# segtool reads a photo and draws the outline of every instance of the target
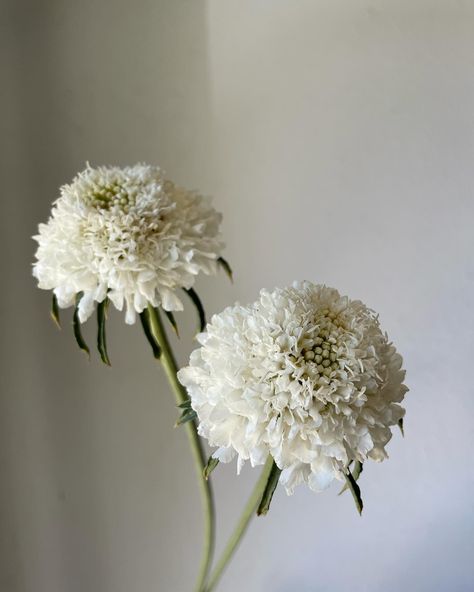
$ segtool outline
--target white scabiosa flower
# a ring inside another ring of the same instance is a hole
[[[161,170],[156,167],[141,164],[131,167],[88,167],[76,176],[72,183],[61,188],[61,195],[54,204],[49,222],[39,225],[39,234],[33,238],[39,243],[33,272],[41,289],[53,290],[60,307],[65,308],[75,304],[77,294],[81,294],[78,310],[79,320],[83,323],[92,313],[96,302],[102,302],[107,296],[120,311],[126,305],[126,321],[133,324],[136,313],[142,312],[148,304],[155,306],[161,305],[166,311],[181,310],[182,304],[176,293],[178,288],[190,289],[199,273],[212,274],[216,272],[219,254],[223,246],[219,232],[221,217],[204,197],[177,187],[165,179]]]
[[[349,461],[363,462],[367,459],[380,461],[387,457],[385,447],[391,437],[391,429],[405,414],[400,404],[407,390],[403,383],[402,359],[380,328],[377,315],[362,303],[342,296],[334,289],[302,281],[289,288],[261,292],[259,300],[250,306],[236,305],[213,317],[205,332],[198,336],[201,347],[192,353],[189,366],[179,372],[179,379],[187,388],[199,421],[199,432],[216,450],[213,456],[224,463],[238,455],[238,471],[245,460],[250,460],[252,466],[264,464],[269,453],[282,471],[280,480],[290,495],[299,483],[306,482],[313,491],[324,490],[335,478],[342,481]]]

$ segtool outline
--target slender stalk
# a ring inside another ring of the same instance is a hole
[[[215,541],[215,515],[213,493],[210,481],[204,478],[203,471],[207,461],[201,441],[197,431],[197,426],[193,420],[183,425],[186,430],[193,455],[201,493],[203,509],[205,520],[204,551],[196,586],[198,592],[203,590],[212,563]],[[185,389],[180,383],[177,378],[178,367],[161,320],[158,310],[149,304],[148,308],[151,330],[161,349],[161,355],[160,359],[178,404],[183,403],[188,397]]]
[[[269,456],[264,466],[260,477],[254,488],[252,493],[234,530],[217,564],[212,573],[204,592],[211,592],[215,587],[223,573],[247,529],[248,526],[260,503],[273,467],[273,458]]]

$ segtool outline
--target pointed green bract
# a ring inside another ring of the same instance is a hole
[[[185,409],[179,418],[176,423],[176,427],[184,424],[197,418],[197,416],[196,412],[192,409]]]
[[[358,511],[361,516],[363,507],[363,501],[362,501],[360,488],[349,470],[343,474],[344,475],[348,489],[350,490],[352,495]]]
[[[146,308],[140,315],[140,319],[144,333],[152,349],[153,355],[156,359],[160,359],[161,353],[161,349],[154,336],[152,332],[150,323],[149,314]]]
[[[81,328],[81,324],[79,318],[79,303],[84,293],[81,292],[76,295],[75,309],[74,310],[72,325],[73,323],[73,330],[74,336],[79,347],[83,351],[90,357],[90,351],[82,335]]]
[[[353,472],[352,470],[352,476],[356,482],[359,478],[363,470],[363,465],[364,464],[359,461],[355,461],[354,468]],[[338,495],[340,495],[345,492],[348,488],[347,482],[342,488],[340,491]],[[348,471],[350,466],[352,462],[353,461],[349,461],[351,462],[347,465],[347,466]]]
[[[233,273],[232,269],[229,264],[223,257],[218,257],[217,262],[223,269],[229,278],[232,283],[233,281]]]
[[[209,457],[208,461],[203,471],[203,475],[206,480],[208,480],[210,475],[215,468],[216,468],[219,463],[219,459],[215,458],[211,456],[212,457]]]
[[[106,323],[108,302],[108,298],[106,298],[98,304],[97,309],[98,334],[97,337],[97,345],[100,356],[103,363],[109,366],[111,366],[107,351],[106,340],[106,331],[105,327]]]
[[[398,426],[402,435],[403,438],[404,436],[404,419],[402,418],[400,418],[397,423]]]
[[[180,416],[175,425],[175,427],[183,424],[193,420],[197,418],[197,415],[191,405],[191,399],[189,398],[182,403],[177,406],[182,410],[182,411]]]
[[[181,409],[191,409],[191,399],[189,397],[183,402],[176,406]]]
[[[179,339],[179,331],[177,323],[175,318],[173,312],[169,311],[164,311],[167,317],[171,324],[173,329]]]
[[[59,308],[57,298],[55,294],[53,292],[52,299],[51,307],[50,311],[50,315],[52,319],[58,328],[61,329],[60,319]]]
[[[353,469],[352,474],[355,480],[357,481],[363,471],[363,463],[359,461],[356,461],[354,467],[354,471]]]
[[[204,308],[198,295],[193,288],[188,289],[183,289],[188,295],[192,301],[196,308],[199,316],[199,324],[201,332],[205,330],[206,324],[206,320]]]
[[[257,510],[257,514],[258,516],[267,514],[269,510],[272,498],[278,483],[280,477],[281,471],[278,467],[274,461],[273,463],[263,495]]]

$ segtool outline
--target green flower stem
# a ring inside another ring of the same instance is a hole
[[[193,455],[201,493],[203,509],[205,517],[205,528],[204,551],[196,586],[198,592],[203,590],[212,563],[215,541],[215,515],[213,493],[210,481],[204,478],[203,473],[207,460],[200,438],[197,432],[197,426],[194,421],[190,421],[183,425],[186,430]],[[178,405],[189,399],[187,393],[177,378],[178,368],[158,310],[149,304],[148,309],[151,329],[154,337],[160,346],[161,350],[160,360],[164,369],[175,396]]]
[[[234,530],[215,568],[212,573],[207,586],[204,592],[210,592],[214,589],[228,564],[247,529],[248,526],[260,503],[273,467],[273,458],[269,456],[264,466],[260,477],[254,488],[252,493]]]

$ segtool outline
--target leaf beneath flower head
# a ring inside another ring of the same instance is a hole
[[[203,475],[205,480],[208,480],[210,475],[215,468],[216,468],[219,463],[219,459],[215,458],[211,456],[208,461],[203,471]]]
[[[152,349],[155,359],[160,359],[161,353],[161,349],[155,338],[151,329],[149,314],[146,308],[140,315],[140,319],[144,333]]]
[[[192,301],[196,308],[199,316],[200,332],[204,331],[206,326],[206,320],[204,308],[198,295],[193,288],[188,289],[183,289],[188,295]]]
[[[363,506],[363,501],[362,501],[360,488],[352,475],[350,471],[343,473],[349,490],[350,490],[356,505],[356,507],[360,515],[362,514]]]
[[[185,409],[177,421],[175,425],[175,427],[182,425],[197,418],[197,416],[196,412],[192,409]]]
[[[188,397],[186,400],[176,406],[179,408],[182,409],[190,409],[191,407],[191,399]]]
[[[177,337],[179,338],[179,332],[177,323],[175,318],[173,312],[164,310],[165,314],[170,322],[175,332]]]
[[[267,514],[269,510],[272,498],[278,484],[281,472],[281,468],[280,470],[274,461],[273,463],[269,477],[260,503],[257,510],[257,514],[258,516]]]
[[[177,405],[177,407],[181,409],[186,410],[192,409],[191,400],[188,396],[183,402]]]
[[[232,283],[233,281],[233,272],[229,264],[223,257],[218,257],[217,262],[223,269],[229,278]]]
[[[363,471],[363,465],[364,464],[359,461],[355,461],[354,468],[352,472],[352,476],[356,482],[358,480],[360,476]],[[348,488],[347,482],[342,488],[338,495],[340,495],[345,492]],[[349,470],[349,466],[353,461],[351,460],[347,467],[347,470]]]
[[[50,314],[52,319],[58,328],[61,329],[60,319],[59,308],[57,298],[55,294],[53,292]]]
[[[76,299],[74,312],[73,317],[73,332],[77,343],[80,349],[83,350],[90,358],[90,351],[82,335],[81,328],[81,324],[79,318],[79,304],[83,295],[82,291],[76,295]]]
[[[404,436],[404,422],[403,417],[398,420],[398,426],[401,432],[403,438]]]
[[[183,424],[193,420],[197,418],[197,415],[191,405],[191,400],[192,399],[188,398],[180,404],[178,406],[182,411],[180,416],[175,425],[175,427]]]
[[[97,345],[100,356],[103,363],[109,366],[111,365],[108,355],[107,351],[106,340],[106,331],[105,327],[107,316],[108,298],[106,298],[98,304],[97,309],[98,332],[97,341]]]

